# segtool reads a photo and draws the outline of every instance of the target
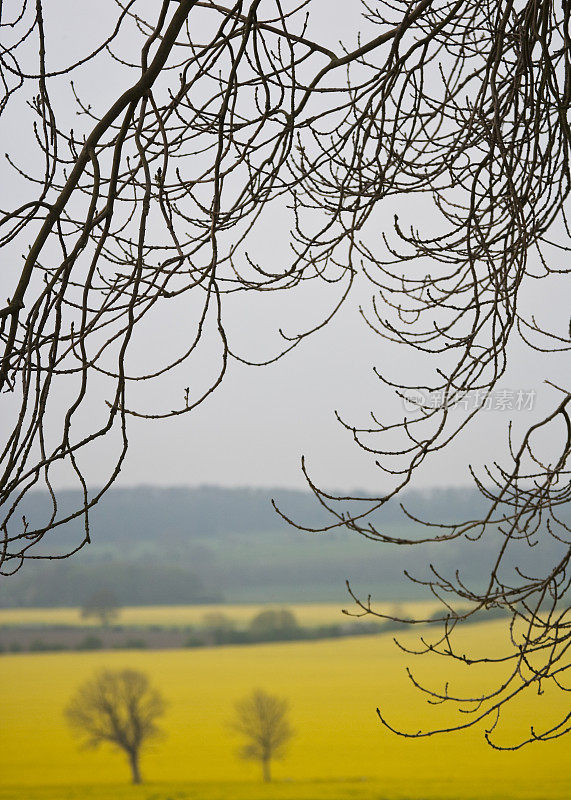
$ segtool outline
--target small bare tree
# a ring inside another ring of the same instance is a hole
[[[116,671],[105,670],[97,674],[81,686],[65,710],[66,719],[74,732],[83,739],[86,747],[97,747],[102,743],[107,742],[125,753],[128,758],[134,784],[141,784],[140,755],[143,745],[160,733],[155,721],[164,713],[165,703],[159,692],[151,687],[148,677],[142,672],[127,669]]]
[[[106,627],[112,622],[116,620],[120,612],[118,601],[113,592],[106,590],[99,590],[88,597],[81,607],[81,618],[86,619],[94,617],[99,620],[101,626]]]
[[[271,760],[282,757],[285,753],[285,749],[294,732],[290,725],[288,718],[289,705],[287,700],[276,695],[269,694],[261,689],[257,689],[236,703],[235,708],[235,716],[231,723],[231,727],[243,735],[248,740],[239,750],[240,757],[246,760],[255,760],[261,762],[263,773],[263,780],[267,782],[271,781]]]

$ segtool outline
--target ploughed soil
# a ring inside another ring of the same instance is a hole
[[[6,653],[31,651],[38,652],[56,650],[75,650],[135,648],[161,649],[182,647],[188,644],[190,631],[183,629],[129,627],[125,626],[102,627],[38,626],[12,627],[0,627],[0,651]]]

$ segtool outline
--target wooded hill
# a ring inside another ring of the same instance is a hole
[[[498,546],[497,534],[477,543],[458,541],[410,547],[380,545],[342,529],[316,534],[303,532],[287,524],[270,505],[272,497],[284,513],[308,527],[317,527],[329,521],[312,494],[294,490],[232,489],[213,486],[164,488],[143,486],[111,490],[91,514],[92,543],[67,560],[28,562],[20,573],[0,581],[0,606],[80,605],[95,589],[110,589],[122,604],[174,604],[224,601],[235,602],[346,600],[345,580],[349,578],[355,590],[383,601],[422,598],[424,593],[403,576],[404,569],[421,579],[429,576],[431,562],[450,575],[458,568],[466,581],[484,581]],[[445,523],[478,517],[483,506],[479,494],[470,489],[446,489],[427,492],[410,492],[403,497],[407,509],[426,521]],[[389,534],[421,537],[427,530],[407,519],[394,501],[377,514],[376,524]],[[82,526],[79,520],[45,536],[45,553],[66,553],[82,539]],[[540,547],[530,548],[522,543],[511,562],[529,570],[542,559],[552,559],[558,544],[544,535]],[[48,493],[30,493],[25,516],[31,527],[41,523],[51,508]],[[60,492],[60,512],[77,505],[77,492]]]

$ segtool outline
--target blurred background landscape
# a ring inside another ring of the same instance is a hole
[[[405,577],[404,570],[422,580],[428,576],[431,562],[450,574],[460,565],[464,578],[473,584],[485,581],[497,549],[491,534],[476,547],[464,539],[405,548],[396,545],[380,547],[364,537],[339,529],[316,533],[301,532],[281,518],[271,505],[272,498],[283,513],[302,526],[317,528],[334,523],[309,492],[290,489],[226,488],[212,485],[195,488],[144,486],[114,489],[90,512],[92,544],[66,560],[36,561],[0,584],[0,607],[79,606],[96,590],[111,590],[121,605],[334,601],[341,604],[348,599],[344,581],[349,580],[355,592],[384,602],[426,598],[423,590]],[[483,506],[482,496],[473,488],[451,488],[411,491],[386,505],[373,519],[380,529],[396,537],[421,538],[426,529],[403,515],[400,504],[424,521],[444,523],[480,517]],[[46,553],[63,554],[74,549],[84,536],[81,520],[50,532],[41,545]],[[514,550],[513,562],[524,568],[540,558],[550,563],[559,544],[554,539],[535,551],[526,546]],[[25,515],[30,524],[43,520],[51,507],[48,492],[33,492],[28,495]],[[60,490],[58,500],[62,515],[80,503],[80,492]],[[571,515],[563,510],[563,520]]]
[[[390,619],[348,616],[359,611],[346,590],[345,579],[365,602],[370,591],[376,611],[419,621],[443,615],[439,601],[404,576],[404,570],[422,580],[433,563],[444,573],[461,565],[464,579],[476,584],[486,579],[494,553],[493,543],[452,542],[415,547],[383,546],[340,530],[315,534],[299,531],[278,517],[270,499],[290,518],[312,528],[330,521],[311,494],[291,489],[143,487],[114,488],[92,514],[92,544],[66,560],[38,560],[0,585],[0,679],[4,723],[0,732],[1,800],[378,800],[431,799],[562,800],[568,796],[567,743],[562,739],[534,753],[494,751],[484,742],[486,723],[450,736],[411,740],[394,735],[379,723],[376,706],[400,729],[414,731],[458,722],[456,712],[429,704],[407,676],[407,666],[425,686],[440,689],[446,681],[457,690],[476,694],[505,674],[504,666],[470,668],[429,654],[415,660],[409,654],[439,632],[421,623],[411,629]],[[71,733],[64,712],[74,692],[105,670],[117,673],[127,668],[145,675],[166,702],[159,736],[141,751],[143,785],[130,785],[128,766],[121,749],[108,745],[85,750]],[[235,704],[260,687],[286,702],[293,735],[285,755],[272,764],[273,783],[262,783],[259,764],[241,759],[238,737],[228,725]],[[478,515],[480,496],[467,488],[410,491],[402,501],[410,512],[427,521],[451,521]],[[557,697],[549,690],[540,698],[525,697],[497,728],[499,740],[508,744],[527,733],[530,722],[545,728],[561,712]],[[455,641],[471,655],[510,650],[506,623],[491,609],[457,631]],[[393,536],[423,536],[423,526],[408,520],[395,502],[378,513],[379,528]],[[70,524],[51,534],[45,548],[53,553],[70,551],[82,537],[81,528]],[[49,507],[49,496],[38,492],[30,494],[26,518],[41,517]],[[78,501],[73,492],[61,492],[62,509]],[[512,565],[529,559],[528,548],[513,553]]]

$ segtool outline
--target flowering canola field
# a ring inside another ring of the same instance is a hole
[[[268,606],[259,604],[216,604],[165,606],[144,606],[122,607],[117,620],[118,624],[128,626],[148,626],[157,625],[173,627],[200,625],[208,614],[222,614],[231,619],[239,626],[246,626],[253,617]],[[80,608],[67,608],[8,608],[0,609],[0,626],[52,625],[97,627],[99,623],[96,618],[83,619]],[[340,603],[304,603],[284,604],[276,603],[269,606],[274,608],[286,607],[293,612],[300,625],[308,627],[346,622],[350,618],[342,615]],[[378,603],[374,606],[381,612],[390,613],[398,609],[398,614],[414,618],[427,617],[439,607],[437,602],[413,602],[398,603]],[[346,607],[350,611],[355,610],[354,603],[347,597]]]
[[[502,754],[489,748],[483,740],[483,727],[448,736],[409,740],[397,737],[381,726],[375,712],[377,704],[395,725],[415,731],[459,719],[451,709],[428,705],[406,677],[404,665],[412,665],[418,678],[439,689],[451,677],[451,688],[477,693],[494,679],[491,672],[480,673],[432,656],[418,659],[396,648],[390,634],[334,640],[192,650],[67,653],[1,656],[0,661],[0,750],[1,800],[62,800],[67,797],[94,800],[190,798],[248,800],[279,798],[296,800],[398,798],[425,800],[432,798],[539,798],[546,800],[571,797],[571,767],[566,739]],[[124,757],[105,746],[95,751],[80,749],[65,725],[63,709],[78,685],[103,666],[111,669],[129,667],[146,671],[170,704],[162,724],[166,735],[142,756],[142,771],[148,787],[127,787],[129,776]],[[240,740],[228,726],[235,701],[256,687],[288,697],[291,705],[291,721],[297,733],[284,760],[274,766],[275,786],[260,786],[257,764],[240,761],[236,754]],[[546,693],[517,704],[496,729],[499,743],[512,743],[534,723],[540,729],[553,723],[562,709],[562,697]],[[498,622],[467,628],[461,634],[474,652],[493,645],[499,653],[504,646],[505,628]],[[418,642],[418,634],[405,634],[400,640],[411,645]],[[160,792],[158,786],[180,787]],[[180,789],[190,783],[200,788]]]

